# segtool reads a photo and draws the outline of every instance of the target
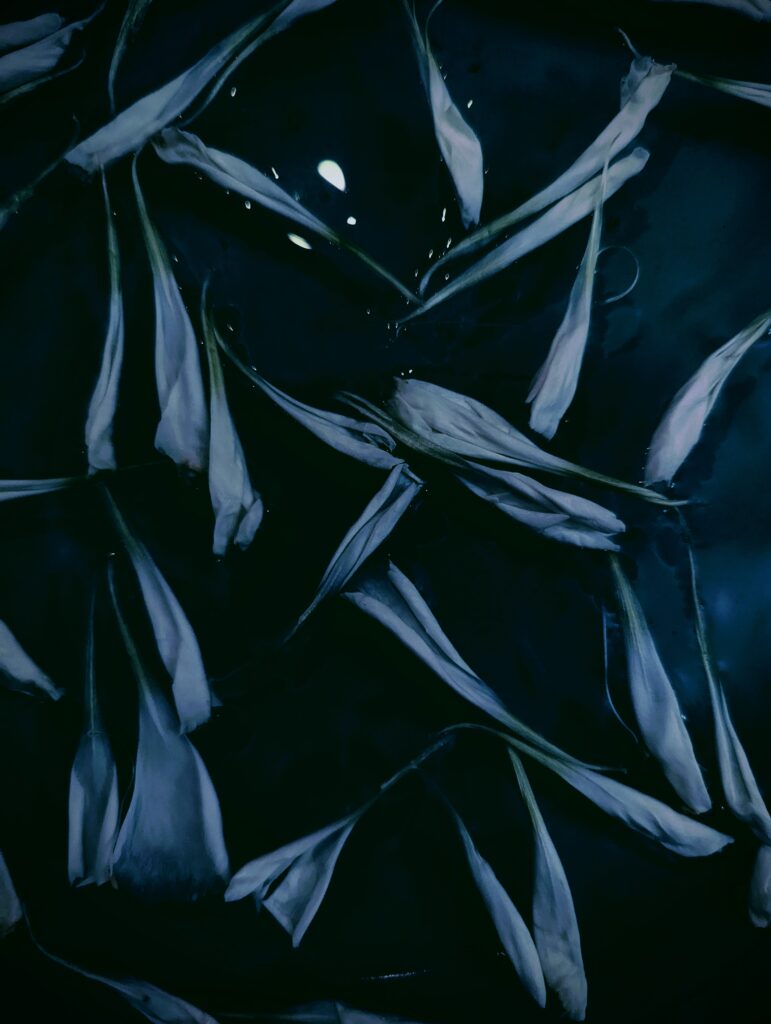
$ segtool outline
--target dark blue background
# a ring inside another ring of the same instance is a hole
[[[94,487],[0,506],[0,615],[69,697],[55,706],[0,690],[0,842],[39,940],[54,952],[101,973],[142,976],[225,1018],[327,997],[436,1024],[557,1019],[555,1005],[542,1014],[525,997],[474,889],[453,826],[419,779],[408,779],[363,820],[342,854],[329,894],[299,951],[268,914],[256,915],[251,902],[150,906],[111,888],[70,890],[65,877],[68,772],[79,737],[84,631],[89,590],[117,545]],[[211,512],[205,480],[187,480],[152,450],[157,411],[152,369],[151,285],[124,160],[108,174],[124,266],[128,339],[115,442],[121,464],[148,464],[116,475],[113,491],[185,605],[225,705],[195,737],[220,796],[232,867],[332,820],[362,801],[445,725],[475,716],[387,633],[340,599],[328,602],[286,647],[279,639],[308,601],[335,546],[382,477],[325,448],[229,369],[228,394],[267,517],[251,548],[218,562],[211,555]],[[192,312],[209,273],[217,312],[261,373],[294,395],[328,408],[341,387],[379,398],[394,375],[410,372],[482,399],[524,428],[528,387],[558,324],[587,233],[583,223],[496,278],[394,332],[405,303],[348,257],[320,243],[307,253],[286,242],[286,222],[146,152],[138,165],[152,216],[179,262],[174,266]],[[771,111],[675,79],[641,136],[651,162],[606,208],[605,242],[632,247],[642,272],[631,296],[597,311],[578,394],[552,450],[604,472],[639,480],[647,443],[671,396],[707,354],[769,305],[771,250],[768,178]],[[532,778],[573,887],[589,980],[589,1020],[766,1021],[768,936],[749,925],[745,899],[754,845],[721,809],[705,689],[692,634],[680,533],[673,515],[596,491],[627,523],[628,565],[679,693],[717,805],[708,821],[738,836],[733,848],[707,861],[679,860],[620,827],[555,779],[533,770]],[[192,127],[206,142],[280,174],[280,183],[408,283],[461,227],[448,177],[439,157],[401,5],[394,0],[339,0],[257,51]],[[588,761],[625,766],[629,783],[671,801],[666,784],[612,714],[605,699],[600,608],[614,599],[604,558],[539,539],[464,493],[435,466],[414,463],[428,487],[387,545],[393,560],[416,582],[464,657],[528,723]],[[630,60],[613,26],[623,26],[641,51],[692,70],[768,81],[770,31],[737,16],[689,4],[555,2],[533,6],[448,1],[432,21],[432,39],[453,95],[482,140],[487,166],[484,221],[512,208],[566,167],[618,110],[618,82]],[[34,477],[84,472],[83,425],[103,346],[107,281],[100,188],[62,167],[0,234],[0,476]],[[768,344],[757,343],[732,377],[674,493],[697,501],[691,513],[716,653],[737,727],[762,787],[769,778],[771,527]],[[2,195],[26,183],[67,144],[75,113],[85,135],[107,120],[106,74],[122,10],[111,2],[85,36],[86,60],[77,71],[0,110]],[[485,855],[524,912],[530,901],[531,838],[506,758],[494,743],[468,734],[434,762],[430,773],[450,791]],[[155,2],[125,59],[116,90],[120,107],[164,83],[253,13],[253,3]],[[4,1019],[90,1022],[135,1020],[118,996],[42,960],[20,929],[0,946]],[[97,627],[97,680],[125,791],[129,788],[136,733],[134,688],[101,586]],[[118,557],[117,574],[150,664],[155,657],[128,566]],[[619,636],[611,631],[610,686],[620,710],[629,717]],[[342,164],[349,192],[337,194],[314,171],[323,157]],[[34,16],[49,5],[27,1],[4,4],[3,20]],[[608,259],[599,287],[612,291],[624,268]],[[56,9],[79,17],[85,6],[62,2]]]

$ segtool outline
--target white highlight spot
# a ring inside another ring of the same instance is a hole
[[[473,103],[473,99],[470,99],[467,103],[467,109],[469,109],[472,107]]]
[[[234,86],[230,88],[230,94],[231,98],[235,97],[237,92],[237,88],[238,87]]]
[[[443,208],[441,216],[441,222],[444,223],[446,219],[446,208]]]
[[[302,237],[296,234],[292,233],[288,233],[288,239],[294,244],[303,249],[310,250],[312,247],[309,242]]]
[[[347,217],[347,224],[352,226],[356,225],[357,221],[356,217],[352,216]]]
[[[244,205],[247,210],[251,210],[251,201],[249,200],[245,200]]]
[[[346,183],[343,171],[339,164],[334,161],[329,159],[324,159],[318,164],[317,169],[320,176],[337,189],[343,192],[346,190]]]
[[[274,167],[271,167],[271,171],[276,181],[280,178],[279,177],[278,173]]]

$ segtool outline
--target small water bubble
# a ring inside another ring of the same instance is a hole
[[[336,161],[329,159],[323,159],[317,166],[317,171],[320,176],[335,188],[342,192],[346,192],[346,180],[342,169]]]
[[[444,223],[446,219],[446,208],[443,208],[441,216],[441,222]]]
[[[449,273],[445,273],[444,275],[444,279],[445,281],[449,281],[450,277],[450,275]]]
[[[474,101],[472,100],[474,99],[470,99],[467,103],[467,109],[471,109],[472,106]]]
[[[297,246],[303,249],[310,250],[312,247],[310,243],[305,239],[303,237],[293,233],[288,233],[288,239]]]
[[[365,311],[367,316],[371,315],[371,309],[367,307]]]
[[[230,88],[230,93],[231,99],[235,97],[237,92],[237,88],[238,87],[234,86]]]
[[[230,323],[226,323],[226,328],[229,332],[234,333],[234,328],[232,324]]]
[[[357,222],[357,218],[354,216],[349,216],[346,221],[348,225],[354,226]]]
[[[275,168],[271,166],[271,171],[276,181],[279,179],[279,175]]]
[[[411,368],[409,368],[407,372],[409,376],[410,375],[413,373],[413,369]]]
[[[247,210],[251,210],[251,205],[252,205],[250,200],[244,200],[244,205]]]
[[[434,252],[433,248],[429,250],[428,257],[430,260],[433,256],[434,254]]]
[[[175,263],[177,263],[179,262],[178,257],[174,254],[173,253],[172,258]]]
[[[414,272],[414,276],[416,279],[419,275],[419,270],[417,269],[416,268]]]
[[[452,243],[452,239],[450,236],[447,240],[445,247],[447,249],[449,249]]]

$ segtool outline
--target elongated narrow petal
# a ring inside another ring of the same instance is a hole
[[[322,600],[342,589],[355,573],[389,536],[423,485],[403,463],[394,467],[381,487],[346,534],[334,554],[325,572],[313,601],[300,617],[295,628],[302,624]]]
[[[137,152],[145,142],[187,110],[210,85],[207,103],[238,66],[263,42],[301,16],[328,5],[317,0],[281,0],[266,12],[258,15],[217,44],[194,65],[161,88],[137,101],[71,151],[67,157],[69,162],[91,173],[130,153]]]
[[[40,691],[57,701],[65,692],[56,686],[46,674],[37,666],[23,649],[6,624],[0,620],[0,673],[3,683],[11,689],[34,693]]]
[[[767,927],[771,922],[771,845],[762,844],[757,852],[750,883],[749,912],[752,923],[757,927]]]
[[[546,996],[544,977],[535,944],[531,935],[519,912],[487,861],[480,854],[462,820],[455,814],[455,820],[474,881],[487,908],[504,949],[525,987],[539,1006],[545,1006]]]
[[[0,850],[0,939],[9,933],[23,916],[23,910],[2,852]]]
[[[600,550],[617,551],[619,546],[612,539],[614,535],[625,530],[624,523],[605,508],[587,499],[551,488],[530,477],[517,473],[492,469],[475,462],[469,462],[472,473],[461,472],[457,474],[458,479],[475,494],[498,508],[512,518],[551,539],[558,541]]]
[[[242,867],[232,878],[225,895],[227,901],[239,900],[251,894],[259,906],[263,904],[290,935],[294,946],[298,945],[317,912],[330,883],[335,866],[343,847],[360,816],[356,813],[258,858]],[[271,891],[271,885],[280,878],[280,882]]]
[[[155,363],[156,383],[161,415],[155,438],[155,447],[178,463],[200,472],[206,465],[209,425],[197,343],[190,319],[181,297],[166,250],[148,215],[134,164],[132,171],[137,204],[152,272],[155,309]]]
[[[64,20],[60,15],[53,13],[49,14],[43,14],[28,20],[0,25],[0,51],[26,46],[54,33],[63,26]]]
[[[698,857],[714,854],[732,842],[732,838],[678,812],[658,800],[591,769],[573,765],[538,753],[534,756],[608,814],[618,818],[632,828],[681,856]]]
[[[432,266],[421,282],[420,290],[422,294],[431,276],[448,262],[462,255],[475,252],[518,223],[538,213],[567,196],[600,171],[606,158],[615,159],[640,133],[650,112],[657,106],[668,86],[675,68],[658,64],[647,57],[639,57],[634,60],[629,75],[625,77],[626,89],[622,88],[622,106],[620,111],[575,162],[549,185],[512,211],[483,226],[456,245]]]
[[[202,300],[202,319],[209,368],[210,396],[209,488],[216,519],[214,531],[213,554],[223,557],[232,541],[243,549],[251,543],[263,517],[263,504],[259,494],[252,486],[240,440],[229,410],[223,375],[216,342],[205,306],[205,296]]]
[[[373,574],[358,580],[343,595],[346,599],[387,628],[443,681],[464,699],[517,735],[543,750],[572,761],[570,757],[514,717],[495,693],[467,664],[448,639],[428,606],[412,582],[394,565],[389,563],[387,574]]]
[[[424,381],[412,379],[396,379],[396,390],[388,405],[388,411],[395,424],[406,429],[398,435],[405,443],[434,455],[444,453],[449,455],[574,477],[615,488],[658,504],[668,504],[667,500],[655,491],[612,478],[567,461],[543,450],[497,413],[477,400]]]
[[[726,803],[736,817],[748,824],[762,841],[771,845],[771,817],[761,794],[748,758],[734,727],[722,687],[716,684],[711,691],[718,761]]]
[[[42,954],[57,964],[90,980],[111,988],[118,993],[139,1013],[154,1024],[219,1024],[212,1016],[180,998],[150,983],[134,978],[114,978],[95,973],[51,953],[32,937],[36,947]]]
[[[542,816],[520,758],[515,753],[509,752],[520,788],[532,820],[535,839],[535,870],[533,900],[533,930],[535,942],[546,982],[557,994],[569,1018],[573,1020],[584,1020],[587,1000],[587,983],[583,963],[577,918],[568,881],[560,859]]]
[[[77,482],[79,478],[71,477],[33,480],[0,480],[0,502],[33,496],[65,489]]]
[[[84,728],[70,774],[68,818],[68,878],[72,885],[101,884],[110,879],[112,855],[119,824],[119,802],[117,772],[109,740],[102,724],[97,697],[94,664],[93,605],[88,626],[86,649],[86,672]]]
[[[392,454],[396,442],[385,430],[375,424],[356,420],[344,415],[319,409],[301,402],[277,388],[263,377],[253,368],[245,364],[223,343],[218,334],[216,339],[229,358],[269,399],[297,422],[330,447],[361,462],[376,468],[389,469],[401,464],[403,460]]]
[[[411,29],[422,78],[428,95],[437,142],[454,184],[458,199],[462,220],[465,227],[479,222],[484,186],[482,148],[477,136],[464,119],[450,94],[428,40],[427,27],[421,32],[413,7],[405,0],[405,8]]]
[[[675,791],[689,808],[698,814],[710,810],[711,803],[675,693],[661,660],[641,606],[617,559],[613,558],[611,563],[622,615],[631,701],[644,743],[661,767],[663,772]]]
[[[419,316],[467,288],[478,284],[508,267],[517,260],[548,242],[591,213],[595,207],[602,185],[602,175],[598,175],[559,201],[550,209],[517,233],[491,250],[450,282],[432,295],[416,310],[403,318],[404,322]],[[630,179],[642,171],[649,157],[648,150],[638,147],[632,153],[618,160],[610,166],[607,176],[606,199],[610,198]]]
[[[47,76],[58,64],[68,47],[74,34],[83,28],[92,18],[87,18],[60,28],[28,45],[0,57],[0,93],[5,93],[22,88]]]
[[[602,231],[602,211],[606,189],[607,163],[604,169],[601,188],[595,207],[587,246],[569,297],[568,306],[545,361],[534,378],[527,400],[531,405],[530,428],[550,439],[554,436],[561,420],[574,398],[589,333],[594,281]]]
[[[120,276],[120,257],[107,188],[106,176],[101,175],[107,225],[107,243],[110,289],[108,323],[99,375],[89,407],[86,425],[86,443],[90,472],[116,468],[112,437],[124,349],[124,315]]]
[[[161,691],[145,672],[112,590],[118,623],[138,682],[139,728],[134,784],[130,803],[118,835],[113,854],[113,873],[119,886],[131,889],[151,899],[192,899],[212,889],[228,877],[229,867],[218,798],[204,763],[189,739],[180,733],[177,715]]]
[[[685,2],[693,2],[706,3],[732,10],[744,14],[757,21],[764,21],[771,20],[771,2],[768,0],[685,0]]]
[[[108,74],[108,92],[112,114],[115,114],[115,106],[114,91],[116,75],[131,36],[137,32],[140,27],[152,0],[129,0],[118,34]]]
[[[337,235],[270,178],[235,156],[207,146],[194,134],[174,128],[167,128],[152,142],[159,158],[170,164],[179,163],[190,165],[209,177],[218,184],[239,194],[291,220],[305,229],[316,233],[333,242],[337,240]]]
[[[710,355],[692,377],[678,392],[667,410],[652,439],[645,470],[645,480],[649,483],[662,480],[671,481],[698,441],[706,421],[729,375],[754,342],[765,336],[771,328],[771,311],[766,311],[757,317],[745,328]]]
[[[177,711],[183,732],[189,732],[208,719],[211,712],[211,696],[198,642],[192,627],[172,590],[142,542],[132,533],[116,504],[108,493],[107,500],[113,519],[136,573],[162,662],[172,679],[172,687]]]

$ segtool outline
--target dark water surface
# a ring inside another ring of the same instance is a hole
[[[0,505],[0,615],[68,698],[52,705],[0,690],[0,842],[40,943],[97,973],[144,977],[225,1019],[326,998],[434,1024],[557,1019],[556,1000],[541,1012],[526,997],[474,890],[452,822],[419,778],[409,778],[362,821],[343,852],[326,900],[298,951],[268,913],[256,914],[251,901],[149,905],[109,886],[72,890],[65,875],[68,774],[80,733],[83,649],[89,590],[118,544],[94,487]],[[188,480],[152,449],[157,409],[153,378],[151,285],[125,159],[109,173],[124,266],[128,337],[115,444],[120,465],[147,464],[117,474],[113,490],[188,612],[225,706],[194,737],[218,790],[232,868],[343,815],[427,745],[438,728],[475,716],[389,634],[339,598],[322,607],[287,646],[280,639],[307,602],[340,538],[382,479],[316,441],[228,367],[227,394],[267,516],[248,552],[211,556],[211,510],[205,480]],[[174,268],[191,312],[210,273],[215,307],[250,363],[280,388],[327,409],[341,388],[379,399],[395,375],[412,374],[479,398],[524,429],[527,391],[561,317],[586,238],[585,221],[503,273],[395,332],[405,301],[347,256],[319,242],[309,253],[288,243],[286,222],[182,168],[162,164],[148,147],[138,164],[151,215],[178,262]],[[651,435],[671,397],[708,354],[771,303],[771,111],[676,78],[640,136],[651,162],[606,208],[605,243],[630,246],[640,263],[640,283],[625,300],[598,309],[577,396],[551,450],[608,474],[638,481]],[[408,283],[461,227],[447,171],[440,160],[401,5],[394,0],[340,0],[257,50],[192,127],[207,143],[280,175],[280,184]],[[461,491],[440,467],[414,462],[428,486],[386,549],[419,588],[465,659],[527,723],[591,763],[624,765],[629,783],[671,802],[660,772],[613,716],[605,696],[601,604],[614,602],[605,558],[540,539]],[[769,28],[691,4],[514,3],[448,0],[432,21],[432,39],[454,97],[482,141],[487,169],[483,222],[512,208],[562,171],[614,115],[629,56],[613,27],[622,25],[642,52],[694,71],[760,81],[771,79]],[[532,778],[572,886],[582,935],[592,1022],[767,1020],[769,937],[747,919],[746,892],[755,844],[718,805],[707,821],[738,838],[726,852],[705,860],[678,859],[614,822],[558,780],[533,768]],[[84,473],[83,426],[103,346],[107,288],[102,199],[97,186],[62,166],[0,233],[0,477],[42,477]],[[762,789],[771,781],[771,536],[769,344],[757,343],[732,376],[673,494],[688,498],[713,640],[733,716]],[[719,793],[705,685],[693,637],[681,535],[674,515],[604,491],[591,493],[625,520],[627,564],[679,694],[710,790]],[[85,36],[86,60],[75,72],[1,109],[0,195],[12,192],[67,146],[76,114],[85,135],[108,119],[105,80],[123,5],[110,3]],[[469,733],[433,763],[429,774],[450,791],[486,857],[523,911],[531,897],[531,833],[501,748]],[[166,82],[255,11],[247,0],[156,0],[126,57],[117,85],[119,107]],[[117,996],[42,959],[21,928],[1,945],[3,1021],[129,1022],[138,1018]],[[135,690],[104,593],[97,618],[97,679],[124,792],[129,789],[136,738]],[[630,719],[619,633],[611,630],[610,686],[621,714]],[[343,166],[349,191],[339,194],[315,173],[323,157]],[[2,21],[40,14],[46,3],[5,1]],[[598,286],[612,292],[628,270],[608,257]],[[60,2],[60,13],[82,17],[85,5]],[[148,630],[142,653],[155,658]]]

